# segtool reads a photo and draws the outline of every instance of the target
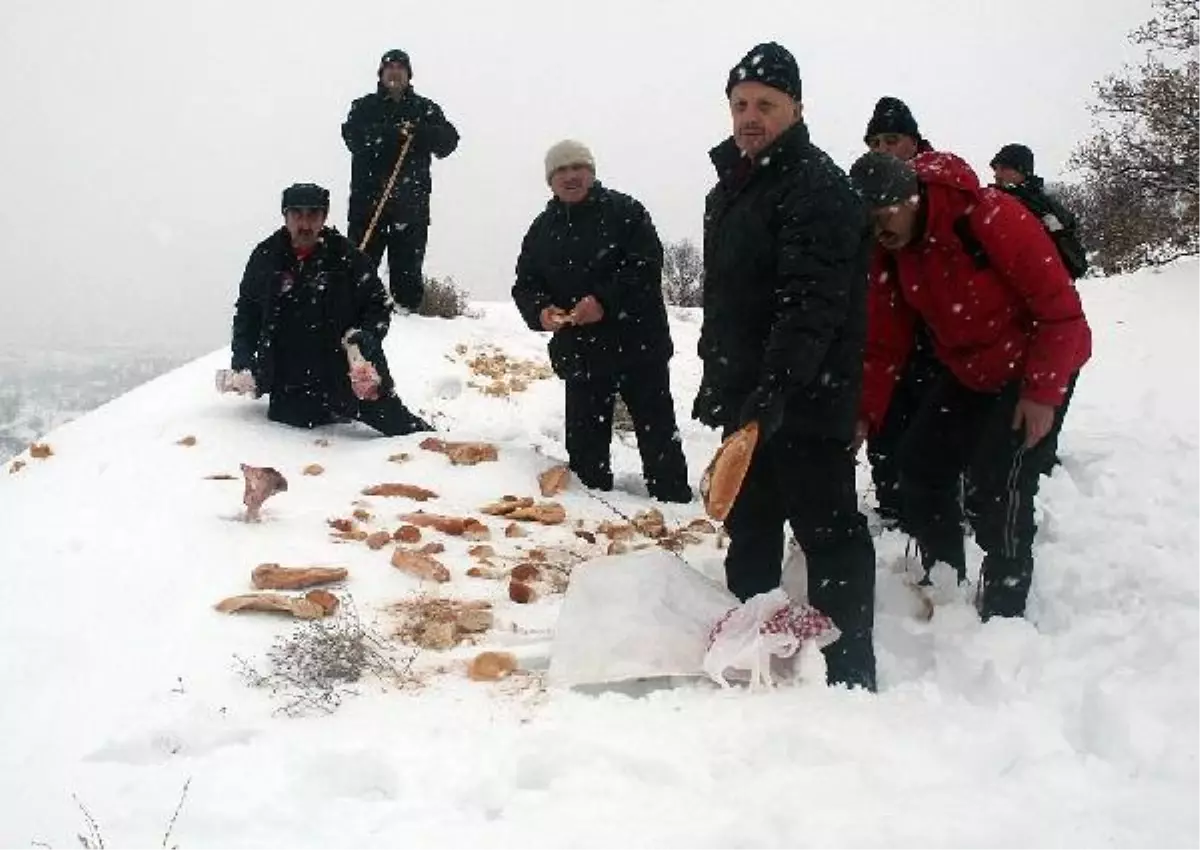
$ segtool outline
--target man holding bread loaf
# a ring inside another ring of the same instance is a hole
[[[692,417],[729,435],[746,426],[757,429],[758,437],[748,470],[725,521],[730,540],[725,564],[728,587],[742,600],[780,586],[786,521],[806,553],[810,603],[832,618],[843,636],[824,649],[828,682],[875,690],[875,658],[872,644],[875,564],[872,540],[858,506],[852,441],[862,374],[862,349],[866,328],[865,299],[870,232],[866,210],[843,172],[811,142],[802,118],[801,83],[795,58],[779,44],[755,46],[729,73],[727,88],[734,134],[710,152],[719,180],[707,197],[705,221],[704,320],[698,349],[705,368]]]

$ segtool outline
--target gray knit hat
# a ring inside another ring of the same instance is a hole
[[[591,151],[584,143],[575,140],[567,139],[557,143],[548,150],[545,156],[545,176],[548,184],[556,169],[574,165],[583,165],[595,172],[595,161]]]
[[[919,192],[917,175],[909,164],[892,155],[880,152],[868,152],[860,157],[852,166],[849,173],[850,182],[869,207],[876,208],[898,205]]]

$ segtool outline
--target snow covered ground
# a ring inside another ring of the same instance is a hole
[[[940,606],[930,623],[911,617],[912,598],[902,581],[904,539],[888,532],[878,539],[880,695],[829,689],[814,676],[769,693],[720,690],[705,682],[578,693],[544,688],[540,683],[560,596],[518,607],[500,583],[466,576],[468,542],[446,539],[453,580],[440,593],[495,602],[496,626],[477,647],[418,654],[411,670],[420,684],[398,688],[366,683],[331,716],[281,717],[281,700],[249,686],[235,668],[235,654],[257,664],[294,621],[214,612],[215,601],[249,589],[249,572],[259,562],[344,564],[351,573],[343,588],[364,621],[387,633],[391,605],[423,589],[388,564],[388,552],[331,540],[326,522],[368,502],[373,527],[392,529],[415,502],[360,496],[362,487],[387,480],[417,483],[439,492],[426,509],[463,515],[506,493],[536,495],[535,474],[563,457],[561,387],[544,379],[505,399],[481,394],[464,361],[487,345],[517,357],[542,359],[544,339],[524,329],[510,305],[486,304],[474,320],[398,319],[386,344],[402,395],[454,438],[497,441],[500,462],[461,468],[417,447],[420,438],[382,439],[355,425],[302,433],[266,422],[264,403],[215,395],[211,378],[228,356],[221,351],[166,375],[45,436],[55,455],[0,477],[0,573],[6,591],[0,633],[0,846],[70,845],[89,832],[84,806],[108,846],[159,846],[190,779],[169,843],[184,847],[467,846],[1195,846],[1200,840],[1198,805],[1198,529],[1197,262],[1187,260],[1166,270],[1086,283],[1082,288],[1096,338],[1096,355],[1081,380],[1060,446],[1064,463],[1042,487],[1037,571],[1028,621],[980,623],[963,598]],[[716,445],[716,436],[686,419],[698,377],[696,314],[675,313],[674,391],[694,482]],[[592,552],[572,526],[617,519],[611,509],[574,488],[560,496],[571,522],[510,540],[494,520],[492,546],[513,557],[534,546]],[[268,502],[260,525],[238,523],[242,482],[204,479],[237,471],[239,462],[276,466],[291,488]],[[469,681],[461,664],[484,647],[512,650],[525,670],[497,685]],[[620,443],[614,508],[630,514],[649,507],[632,445]],[[710,537],[682,553],[697,569],[720,578],[722,554]],[[702,515],[695,505],[659,507],[675,526]],[[320,477],[300,474],[312,462],[326,468]]]

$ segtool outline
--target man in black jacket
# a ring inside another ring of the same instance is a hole
[[[649,214],[635,199],[596,183],[594,157],[584,144],[568,139],[553,146],[545,157],[545,176],[554,196],[528,229],[517,264],[512,297],[530,329],[554,333],[548,347],[554,371],[566,384],[566,442],[572,470],[584,486],[609,491],[613,485],[610,455],[615,398],[619,392],[632,417],[649,493],[660,501],[686,503],[692,499],[669,383],[668,361],[674,353],[662,291],[663,248]]]
[[[857,505],[854,456],[850,451],[862,378],[869,229],[867,213],[843,172],[811,142],[802,118],[801,81],[794,57],[777,43],[757,45],[730,72],[727,87],[734,134],[710,152],[720,180],[707,197],[705,223],[704,320],[698,349],[705,369],[692,416],[727,433],[753,420],[759,423],[761,437],[743,486],[725,523],[731,540],[725,563],[728,587],[743,600],[780,585],[784,526],[786,520],[806,554],[810,602],[833,618],[843,637],[825,649],[828,681],[875,689],[873,622],[875,566],[872,541]]]
[[[381,343],[391,321],[385,291],[368,257],[334,229],[324,226],[329,206],[329,191],[315,184],[296,184],[283,191],[284,226],[258,245],[251,254],[240,287],[233,321],[231,375],[222,388],[257,396],[269,394],[268,418],[297,427],[310,428],[346,418],[357,419],[390,436],[433,429],[408,409],[396,395]],[[360,353],[365,361],[349,362],[348,353]]]
[[[891,96],[883,96],[877,102],[864,134],[864,142],[870,150],[890,154],[904,161],[910,160],[919,153],[933,150],[932,145],[921,135],[917,121],[906,103],[898,98]]]
[[[1074,279],[1082,278],[1088,269],[1086,252],[1078,238],[1076,217],[1057,200],[1046,192],[1043,179],[1035,174],[1034,155],[1030,147],[1017,143],[1011,143],[1003,146],[991,160],[995,181],[993,185],[1016,197],[1039,219],[1054,242],[1068,271]]]
[[[353,158],[347,235],[356,246],[363,247],[378,269],[385,247],[388,251],[389,287],[394,302],[410,311],[419,308],[424,292],[422,269],[430,220],[431,157],[444,158],[456,149],[460,137],[438,104],[417,94],[411,86],[412,68],[408,55],[402,50],[390,50],[380,59],[377,90],[354,101],[342,129],[342,136]],[[409,143],[401,169],[365,247],[361,245],[406,142]]]

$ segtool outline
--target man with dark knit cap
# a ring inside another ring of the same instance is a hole
[[[760,437],[743,485],[725,522],[730,541],[725,563],[727,586],[743,600],[780,586],[785,527],[787,523],[806,554],[810,602],[830,616],[842,632],[840,639],[824,649],[829,683],[876,689],[873,637],[875,559],[865,518],[858,512],[852,439],[861,382],[869,228],[865,210],[845,175],[824,152],[814,146],[802,119],[801,80],[794,56],[776,42],[756,46],[729,73],[726,88],[734,134],[710,152],[719,180],[706,199],[703,314],[699,351],[705,369],[692,417],[727,434],[751,422],[758,422]]]
[[[892,154],[905,161],[910,160],[919,153],[933,150],[932,145],[921,136],[916,119],[905,102],[892,96],[884,96],[878,100],[864,135],[864,142],[870,150]]]
[[[1074,278],[1081,278],[1088,269],[1086,252],[1077,236],[1077,222],[1075,216],[1056,199],[1046,192],[1044,182],[1035,172],[1033,151],[1023,144],[1011,143],[1002,147],[990,162],[995,178],[994,186],[1016,197],[1039,219],[1054,241],[1065,264]]]
[[[397,396],[381,344],[391,321],[386,294],[369,258],[326,222],[330,192],[314,184],[295,184],[284,190],[282,200],[283,226],[254,249],[245,269],[233,318],[231,371],[218,373],[218,389],[253,396],[269,395],[268,418],[297,427],[310,428],[354,418],[389,436],[432,430],[430,425],[410,411]]]
[[[915,322],[928,323],[935,354],[947,369],[927,394],[900,446],[901,486],[906,519],[920,547],[927,570],[937,563],[948,564],[963,582],[966,566],[958,483],[965,471],[971,483],[967,495],[977,542],[985,553],[977,602],[982,619],[1023,615],[1033,576],[1034,498],[1079,371],[1091,354],[1091,335],[1078,294],[1046,231],[1017,200],[993,188],[981,189],[972,168],[951,153],[928,153],[907,164],[887,154],[866,153],[851,167],[850,178],[871,207],[878,244],[872,261],[859,439],[884,420],[897,376],[912,348]]]
[[[353,157],[348,220],[348,238],[367,253],[378,270],[385,248],[388,254],[389,288],[394,304],[409,311],[418,309],[424,294],[423,265],[430,219],[431,157],[445,158],[455,151],[460,137],[438,104],[412,90],[412,63],[404,50],[390,50],[380,58],[376,91],[354,101],[342,126],[342,136]],[[382,197],[402,151],[405,157],[388,197]],[[362,245],[377,208],[380,214],[368,241]]]
[[[548,345],[552,366],[565,385],[565,440],[572,471],[584,486],[600,490],[612,490],[611,449],[615,400],[620,394],[631,415],[649,495],[663,502],[688,503],[693,497],[687,478],[687,467],[677,426],[668,366],[674,352],[662,290],[663,249],[649,213],[635,198],[608,188],[596,180],[594,155],[582,142],[568,139],[551,146],[544,159],[545,178],[553,196],[525,234],[517,264],[512,297],[530,329],[553,333]]]
[[[887,417],[867,442],[867,453],[876,499],[876,512],[885,527],[904,527],[903,514],[899,485],[898,447],[928,388],[932,386],[942,368],[933,355],[927,331],[922,324],[917,330],[913,351],[897,384]],[[933,150],[932,146],[921,134],[916,119],[905,102],[892,96],[884,96],[878,100],[864,134],[864,142],[871,151],[890,154],[906,162],[919,154]]]

